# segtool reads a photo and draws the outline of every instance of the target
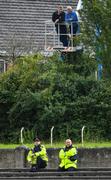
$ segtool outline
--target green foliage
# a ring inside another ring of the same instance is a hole
[[[106,148],[104,147],[108,148],[111,147],[111,142],[109,141],[91,142],[93,141],[88,142],[90,141],[84,141],[84,146],[81,145],[83,144],[79,143],[76,143],[74,142],[75,147],[80,148],[82,147],[83,149],[83,147],[86,148]],[[65,138],[63,139],[61,140],[63,141],[59,141],[53,142],[53,143],[52,147],[50,143],[43,142],[42,140],[42,143],[45,144],[46,149],[47,148],[60,148],[64,147]],[[9,148],[14,149],[20,146],[22,144],[0,144],[0,149],[8,149],[6,148],[11,149]],[[32,148],[33,146],[33,144],[29,144],[28,142],[28,144],[24,143],[25,146],[29,148]],[[30,143],[32,140],[31,138],[31,140]]]
[[[109,0],[101,1],[103,0],[94,0],[88,1],[90,0],[84,0],[83,3],[84,7],[82,13],[83,27],[83,31],[84,37],[83,35],[84,43],[85,47],[91,52],[92,51],[94,55],[95,53],[95,57],[102,65],[103,63],[103,78],[110,80],[111,78],[111,38],[111,1]]]
[[[26,128],[23,132],[23,142],[26,143],[31,143],[32,142],[33,144],[33,139],[35,138],[35,134],[36,134],[35,130],[32,128],[31,130],[27,129]]]
[[[24,136],[25,142],[30,142],[36,134],[47,141],[50,137],[50,130],[53,125],[54,127],[54,140],[62,140],[68,137],[72,138],[75,141],[80,141],[81,137],[81,129],[85,124],[85,134],[86,140],[94,141],[95,140],[107,140],[111,139],[111,86],[109,81],[104,81],[104,79],[110,80],[111,76],[111,4],[111,0],[107,0],[103,1],[99,0],[83,0],[84,8],[82,14],[83,21],[81,30],[83,31],[83,35],[78,39],[74,39],[75,44],[84,43],[85,50],[84,52],[80,51],[66,54],[64,63],[60,61],[57,52],[51,57],[44,57],[39,53],[31,56],[27,56],[19,58],[15,61],[12,67],[10,67],[8,71],[0,76],[0,142],[20,142],[20,131],[21,127],[25,127]],[[97,68],[96,58],[99,62],[103,64],[103,79],[99,82],[95,80],[95,71]],[[98,28],[99,36],[97,36],[95,32]]]
[[[93,140],[98,138],[101,139],[110,139],[111,137],[110,133],[111,129],[110,111],[111,105],[111,87],[103,81],[99,82],[94,79],[94,75],[93,73],[96,65],[93,59],[86,54],[76,56],[74,63],[69,63],[67,58],[65,63],[58,60],[58,55],[56,54],[48,59],[38,54],[36,55],[23,57],[18,59],[16,63],[4,74],[0,76],[0,130],[1,134],[0,139],[1,142],[20,142],[20,131],[21,127],[25,128],[24,134],[24,138],[25,142],[30,142],[36,134],[45,140],[48,141],[50,137],[50,130],[53,125],[54,127],[54,140],[60,139],[61,141],[67,137],[71,137],[75,141],[80,141],[81,135],[81,129],[84,124],[87,128],[87,139]]]

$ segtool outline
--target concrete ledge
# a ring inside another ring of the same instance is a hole
[[[91,148],[93,149],[89,148],[78,148],[78,167],[111,167],[111,148]],[[47,149],[47,151],[49,158],[49,163],[48,168],[53,168],[57,167],[59,162],[58,158],[58,154],[60,150],[60,147],[59,149],[55,149],[49,148],[51,149]]]
[[[18,168],[25,167],[26,161],[26,155],[27,149],[23,147],[19,147],[15,149],[0,149],[0,168]]]
[[[85,148],[78,148],[78,166],[79,168],[90,167],[100,167],[106,168],[111,167],[111,148],[91,148],[93,149]],[[29,167],[28,162],[27,164],[26,157],[28,152],[28,148],[24,146],[22,146],[15,149],[0,149],[0,168],[11,168],[9,169],[18,168],[25,168]],[[60,149],[61,148],[55,148],[57,149],[51,148],[50,147],[47,151],[49,159],[49,163],[48,164],[47,169],[55,169],[58,167],[59,161],[58,156]]]
[[[92,180],[97,179],[95,180],[102,179],[107,180],[105,179],[111,180],[111,168],[100,168],[94,167],[96,168],[80,168],[73,172],[57,172],[57,170],[55,169],[47,169],[36,172],[30,172],[30,169],[26,168],[21,169],[17,168],[19,169],[0,169],[0,179],[3,180],[3,179],[8,180],[6,179],[15,180],[21,179],[26,180],[33,180],[31,179],[46,180],[50,179],[53,180],[68,180],[70,179],[77,180],[75,179],[84,180],[82,179],[87,180],[85,179],[90,180],[88,179]]]

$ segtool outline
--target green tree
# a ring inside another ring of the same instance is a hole
[[[93,73],[95,69],[95,60],[87,55],[89,54],[84,54],[73,59],[72,58],[73,63],[69,62],[67,58],[65,62],[61,62],[57,54],[54,54],[54,56],[47,59],[39,54],[35,55],[27,56],[19,58],[11,68],[7,72],[0,76],[0,134],[1,134],[0,138],[1,142],[7,141],[14,142],[18,142],[19,140],[20,129],[24,126],[27,131],[27,139],[28,141],[37,133],[45,140],[50,138],[50,128],[55,125],[54,134],[55,139],[62,139],[66,137],[66,136],[70,137],[76,141],[80,141],[80,131],[83,125],[86,125],[88,129],[90,129],[91,134],[87,135],[91,138],[95,139],[96,137],[110,139],[111,123],[110,115],[111,101],[111,89],[110,85],[103,81],[100,82],[95,80]]]
[[[99,63],[103,64],[103,78],[107,79],[111,79],[111,1],[109,0],[101,1],[103,0],[84,0],[83,3],[84,6],[82,14],[83,25],[84,43],[87,50],[91,55],[91,51],[95,56],[95,59],[98,59]]]

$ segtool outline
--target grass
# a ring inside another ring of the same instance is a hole
[[[74,145],[78,148],[82,148],[80,147],[87,148],[98,148],[107,147],[105,148],[111,147],[111,142],[84,142],[84,146],[81,145],[83,144],[78,143],[74,143]],[[8,148],[13,149],[19,147],[17,146],[21,146],[21,144],[0,144],[0,149],[4,149]],[[60,142],[58,143],[53,143],[52,149],[53,148],[59,148],[64,147],[64,143]],[[47,148],[51,148],[51,145],[47,143],[43,143],[46,147]],[[25,146],[30,148],[33,147],[33,144],[24,144]]]

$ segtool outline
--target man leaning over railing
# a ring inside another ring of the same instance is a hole
[[[59,36],[60,40],[60,42],[64,43],[63,44],[63,46],[67,47],[68,45],[68,44],[67,29],[65,23],[65,12],[63,11],[63,7],[62,6],[58,6],[57,10],[52,14],[52,20],[55,24],[56,31]]]
[[[71,6],[67,6],[67,11],[65,17],[65,22],[68,23],[69,29],[69,33],[72,35],[76,35],[76,33],[78,29],[78,18],[76,12],[74,11],[73,10]]]

